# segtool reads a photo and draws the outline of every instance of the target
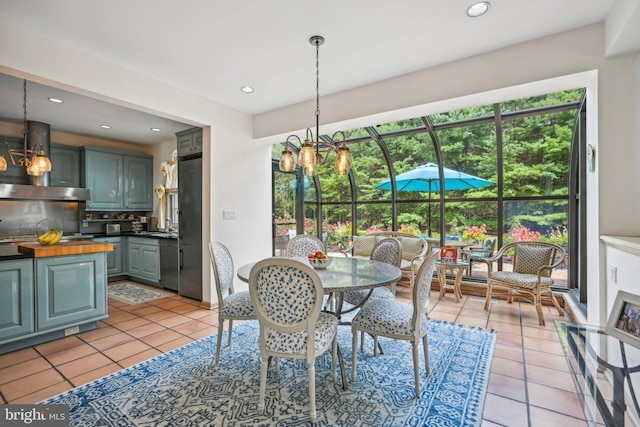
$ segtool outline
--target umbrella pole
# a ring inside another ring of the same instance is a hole
[[[428,207],[428,235],[431,239],[432,236],[431,223],[431,193],[429,190]]]

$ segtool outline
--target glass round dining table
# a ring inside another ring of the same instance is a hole
[[[342,297],[344,292],[352,290],[364,290],[393,284],[402,277],[402,271],[397,267],[380,261],[351,257],[335,257],[327,268],[316,268],[315,270],[321,280],[325,294],[334,294],[336,298],[335,313],[340,321],[342,315],[359,307],[354,307],[344,311]],[[248,282],[251,269],[256,263],[252,263],[241,266],[236,272],[239,279]],[[296,258],[305,263],[309,264],[307,258]]]
[[[392,284],[401,278],[402,273],[400,269],[392,265],[378,261],[367,259],[348,257],[335,257],[327,268],[319,268],[315,269],[322,282],[325,294],[354,290],[371,289]],[[240,267],[237,271],[238,278],[248,283],[248,281],[251,269],[255,263],[251,263]],[[296,258],[307,264],[306,258]]]

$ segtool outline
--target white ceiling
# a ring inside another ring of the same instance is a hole
[[[326,0],[315,2],[304,0],[81,0],[0,0],[0,21],[106,60],[252,115],[315,98],[315,48],[309,44],[309,37],[315,34],[323,35],[327,41],[320,49],[320,95],[324,95],[345,90],[533,39],[605,20],[615,0],[491,0],[490,12],[479,18],[470,18],[464,13],[473,0]],[[189,126],[35,83],[29,83],[28,119],[47,122],[55,130],[139,143],[156,143]],[[0,74],[0,120],[22,122],[22,80]],[[50,95],[66,100],[63,105],[54,105],[45,100]],[[243,94],[239,88],[245,84],[256,88],[253,94]],[[107,132],[98,127],[106,122],[113,127]],[[150,127],[160,127],[164,132],[149,132]]]

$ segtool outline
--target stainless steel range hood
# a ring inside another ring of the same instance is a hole
[[[45,187],[33,185],[5,184],[0,184],[0,199],[27,200],[41,200],[64,201],[83,201],[90,200],[90,190],[85,188],[63,187]]]

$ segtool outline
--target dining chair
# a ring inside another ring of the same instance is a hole
[[[412,348],[416,398],[420,395],[420,369],[418,344],[422,340],[426,374],[430,373],[428,351],[428,320],[427,315],[432,279],[436,261],[439,255],[438,250],[432,250],[422,263],[416,277],[412,291],[412,303],[408,304],[391,299],[378,299],[364,304],[352,322],[352,382],[356,379],[357,362],[358,332],[364,332],[374,335],[374,352],[377,347],[377,336],[383,336],[398,340],[406,340],[411,342]]]
[[[311,235],[301,234],[295,236],[288,241],[286,253],[288,257],[307,257],[311,253],[315,253],[319,251],[326,252],[325,246],[320,239]]]
[[[209,242],[210,259],[213,268],[214,278],[218,300],[218,328],[216,352],[214,367],[218,364],[220,355],[223,331],[224,321],[229,319],[228,338],[228,346],[230,346],[232,341],[233,320],[248,320],[257,318],[252,304],[250,295],[248,291],[234,292],[233,281],[234,270],[232,257],[228,249],[222,243],[216,242]]]
[[[377,242],[371,252],[370,259],[376,261],[384,262],[400,268],[402,257],[402,247],[398,239],[394,238],[386,238]],[[384,298],[385,299],[394,299],[396,291],[396,283],[392,283],[391,290],[385,287],[379,287],[372,290],[368,289],[358,290],[353,290],[345,292],[343,296],[343,300],[357,307],[361,305],[366,301]]]
[[[289,258],[275,257],[262,260],[255,264],[249,275],[249,285],[250,293],[260,326],[260,339],[261,371],[258,410],[264,413],[267,374],[271,358],[276,358],[276,370],[279,358],[306,359],[308,375],[311,423],[316,423],[315,376],[315,358],[324,353],[331,345],[332,349],[332,381],[336,379],[337,332],[338,320],[336,316],[330,313],[321,311],[324,292],[320,278],[313,268],[301,261]]]
[[[554,243],[537,241],[518,241],[504,245],[493,257],[478,260],[484,262],[488,265],[487,278],[487,291],[484,309],[488,311],[493,296],[501,291],[507,295],[507,302],[512,303],[514,296],[521,296],[535,305],[540,325],[545,327],[545,322],[542,309],[542,298],[550,300],[560,315],[565,315],[550,287],[555,283],[551,276],[552,270],[563,262],[567,253],[563,247]],[[513,271],[494,271],[494,262],[510,257],[513,264]]]

